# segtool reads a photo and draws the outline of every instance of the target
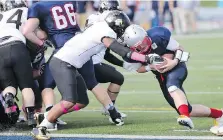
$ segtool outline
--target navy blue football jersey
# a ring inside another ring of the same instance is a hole
[[[169,53],[170,51],[166,49],[170,40],[171,34],[171,33],[168,29],[164,27],[158,27],[160,26],[152,28],[147,31],[148,36],[150,37],[152,41],[152,45],[151,48],[150,53],[155,53],[159,55],[162,55],[166,53]]]
[[[28,15],[28,19],[31,18],[38,18],[40,22],[40,28],[45,31],[48,35],[48,37],[54,44],[56,48],[60,48],[70,39],[74,36],[76,32],[80,31],[80,29],[77,23],[75,14],[76,10],[76,1],[41,1],[34,4],[29,8]]]

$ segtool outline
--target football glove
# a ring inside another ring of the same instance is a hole
[[[154,53],[155,54],[152,54],[146,55],[146,62],[149,64],[158,65],[163,63],[164,62],[164,58],[163,58],[160,56]]]

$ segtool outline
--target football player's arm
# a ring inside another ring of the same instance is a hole
[[[24,27],[23,26],[23,30],[22,32],[25,37],[33,43],[39,45],[37,46],[42,46],[44,43],[41,39],[37,37],[36,33],[35,32],[37,28],[38,30],[39,24],[40,22],[38,18],[31,18],[29,19],[28,19]]]
[[[144,73],[148,72],[152,70],[156,70],[154,65],[149,64],[147,65],[143,65],[136,71],[139,73]]]
[[[127,58],[141,62],[144,62],[149,63],[150,61],[150,60],[149,56],[140,54],[136,52],[131,51],[130,49],[126,47],[122,44],[118,42],[117,41],[117,40],[107,37],[103,37],[102,40],[102,41],[106,47],[111,49],[114,52],[123,57],[127,57]]]
[[[104,59],[110,63],[118,66],[123,67],[123,61],[119,59],[111,53],[109,48],[108,48],[105,53]]]
[[[170,37],[170,39],[166,49],[171,51],[175,52],[174,59],[174,60],[178,60],[178,62],[184,62],[188,61],[189,57],[189,52],[185,52],[184,49],[174,38]]]

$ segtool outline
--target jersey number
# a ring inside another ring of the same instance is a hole
[[[16,24],[16,28],[19,29],[19,27],[20,27],[22,23],[21,24],[21,19],[23,11],[24,10],[19,9],[10,17],[9,17],[6,23],[12,23]],[[3,16],[1,13],[0,16],[0,23],[3,18]]]
[[[67,27],[68,25],[69,24],[73,26],[77,25],[76,24],[76,21],[74,9],[73,4],[66,4],[62,7],[60,6],[56,6],[52,8],[52,14],[54,19],[55,25],[57,29],[63,29]],[[62,14],[65,12],[67,14]]]

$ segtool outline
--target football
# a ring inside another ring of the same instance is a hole
[[[156,69],[160,70],[161,71],[162,71],[161,67],[167,64],[167,60],[165,58],[169,59],[173,59],[174,55],[172,54],[165,54],[161,56],[164,58],[164,61],[160,64],[155,65]]]

